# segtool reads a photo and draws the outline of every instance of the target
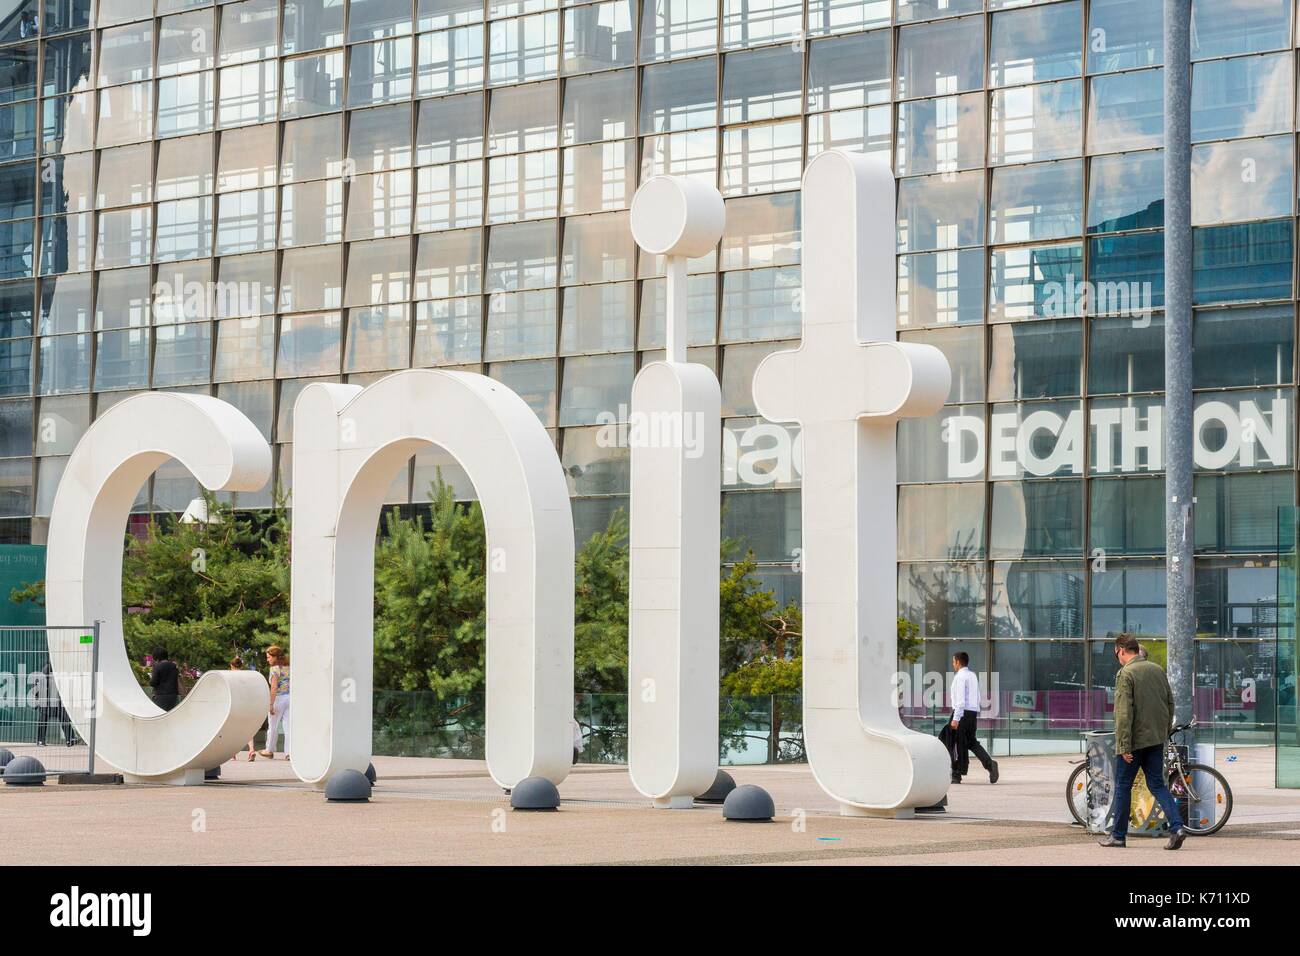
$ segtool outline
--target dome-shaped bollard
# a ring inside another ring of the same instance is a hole
[[[3,776],[4,783],[10,785],[42,785],[46,779],[46,772],[44,767],[36,758],[28,756],[19,756],[12,759],[5,765]]]
[[[330,802],[367,802],[371,795],[371,783],[362,772],[350,769],[346,769],[338,772],[329,778],[325,790],[326,799]]]
[[[724,802],[726,798],[737,786],[731,775],[723,770],[719,769],[712,784],[706,792],[694,798],[699,802],[715,804]]]
[[[555,784],[543,777],[529,777],[519,782],[510,793],[511,808],[515,810],[538,811],[552,811],[558,809],[560,802],[560,795]]]
[[[369,763],[364,775],[370,783],[372,787],[377,783],[377,775],[373,763]]]
[[[772,798],[763,788],[749,784],[736,787],[726,798],[723,804],[723,817],[728,820],[745,821],[771,821],[775,814],[775,806]]]
[[[15,756],[9,749],[0,747],[0,770],[7,766],[7,764],[13,760]]]
[[[217,766],[206,770],[205,769],[204,776],[205,781],[212,780],[218,780],[221,776],[221,766]]]

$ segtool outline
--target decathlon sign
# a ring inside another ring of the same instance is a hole
[[[1078,408],[1065,413],[1049,409],[995,411],[989,418],[987,440],[982,416],[954,415],[945,420],[939,435],[946,446],[946,477],[956,480],[982,476],[987,465],[990,478],[1084,473],[1084,413]],[[1194,459],[1197,467],[1212,470],[1290,465],[1292,457],[1290,433],[1290,402],[1285,396],[1243,397],[1228,396],[1201,401],[1194,411]],[[1153,402],[1140,406],[1092,406],[1088,420],[1092,474],[1135,473],[1163,470],[1163,406]]]
[[[561,782],[570,769],[573,702],[574,533],[565,475],[550,435],[524,401],[501,382],[472,373],[417,368],[392,374],[369,386],[316,383],[304,388],[294,405],[291,651],[293,656],[292,765],[300,779],[322,785],[338,771],[365,769],[371,757],[374,542],[379,515],[393,476],[420,449],[438,445],[456,458],[475,486],[487,528],[486,757],[491,776],[505,788],[533,775]],[[860,154],[832,150],[810,162],[803,186],[804,282],[803,337],[799,348],[769,355],[754,373],[754,401],[767,420],[798,425],[803,459],[804,735],[814,777],[847,813],[895,813],[938,802],[948,786],[949,758],[938,740],[902,726],[894,697],[896,586],[893,549],[877,546],[896,537],[894,428],[900,419],[936,414],[950,388],[949,364],[933,346],[894,342],[894,182],[888,165]],[[721,457],[720,388],[711,369],[686,361],[686,260],[713,251],[723,230],[724,206],[716,191],[690,180],[656,177],[639,189],[630,217],[637,244],[667,264],[667,360],[645,366],[633,384],[629,417],[644,425],[631,448],[629,611],[629,770],[635,787],[661,807],[686,806],[715,779],[718,734],[718,568]],[[53,626],[101,620],[102,690],[96,749],[101,759],[137,779],[191,783],[238,751],[265,719],[268,688],[254,671],[208,671],[176,708],[165,714],[143,694],[127,657],[121,626],[122,538],[138,489],[161,464],[175,458],[212,491],[259,491],[271,478],[271,449],[256,427],[234,406],[209,396],[149,391],[116,404],[94,423],[73,452],[55,497],[48,535],[47,618]],[[76,665],[75,648],[52,636],[51,660],[61,691]],[[69,717],[82,729],[89,717],[70,704]]]

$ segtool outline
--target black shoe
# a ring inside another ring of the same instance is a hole
[[[1116,839],[1113,834],[1109,834],[1105,839],[1098,841],[1098,846],[1109,848],[1122,848],[1126,847],[1126,839]]]
[[[1172,833],[1164,848],[1167,850],[1177,850],[1182,846],[1187,834],[1185,829],[1181,829]]]
[[[951,777],[951,784],[961,784],[962,780],[959,775],[953,774]]]
[[[988,770],[990,784],[996,784],[999,779],[999,766],[996,760],[991,760]]]

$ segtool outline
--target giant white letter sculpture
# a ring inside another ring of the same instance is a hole
[[[376,527],[384,496],[400,466],[428,444],[446,448],[467,472],[481,500],[487,539],[486,755],[489,772],[499,785],[510,788],[528,776],[543,776],[558,784],[567,774],[572,761],[574,537],[567,487],[554,445],[533,411],[509,388],[480,374],[411,369],[395,373],[364,389],[357,386],[316,384],[304,388],[295,405],[293,462],[294,510],[290,648],[293,654],[292,763],[299,778],[321,785],[341,769],[366,770],[372,745],[373,571]]]
[[[945,794],[951,766],[944,747],[935,739],[902,726],[892,688],[896,662],[896,421],[936,413],[950,389],[950,369],[944,356],[932,346],[895,342],[895,185],[889,166],[877,159],[833,149],[816,157],[805,171],[802,195],[803,342],[797,350],[773,353],[761,363],[754,376],[754,401],[767,419],[801,424],[804,455],[802,490],[804,734],[810,765],[818,782],[848,814],[911,815],[912,808],[934,804]]]
[[[646,365],[633,382],[630,419],[631,493],[629,592],[629,772],[635,787],[658,807],[688,808],[715,781],[718,753],[720,422],[720,387],[708,366],[687,363],[687,259],[711,253],[720,237],[726,216],[722,198],[714,188],[682,177],[654,177],[638,189],[631,210],[633,236],[644,251],[667,256],[666,361]]]
[[[96,730],[96,754],[133,780],[201,784],[205,769],[217,766],[238,752],[266,718],[268,687],[257,671],[212,671],[205,673],[175,709],[165,713],[145,695],[132,671],[123,640],[121,586],[124,535],[130,507],[149,475],[170,458],[178,459],[209,490],[256,491],[265,485],[271,470],[270,447],[254,425],[232,405],[208,396],[152,392],[129,398],[111,408],[88,429],[71,456],[58,489],[51,514],[47,554],[46,599],[52,670],[73,723],[84,736],[89,736],[88,695],[69,693],[79,665],[76,630],[59,630],[100,620],[101,711]]]

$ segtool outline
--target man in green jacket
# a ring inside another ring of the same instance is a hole
[[[1170,732],[1174,715],[1172,692],[1164,671],[1159,665],[1142,658],[1140,645],[1132,635],[1122,634],[1115,639],[1114,652],[1121,666],[1116,676],[1114,715],[1116,742],[1116,784],[1113,831],[1099,844],[1104,847],[1125,847],[1129,822],[1132,788],[1139,768],[1143,771],[1147,786],[1164,811],[1171,833],[1165,849],[1176,850],[1182,846],[1186,833],[1178,806],[1164,780],[1164,746]]]

